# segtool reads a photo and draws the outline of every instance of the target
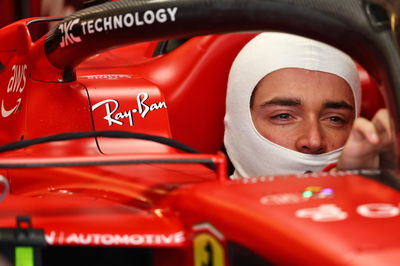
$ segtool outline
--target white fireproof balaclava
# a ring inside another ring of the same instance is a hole
[[[268,74],[274,71],[285,68],[296,68],[319,71],[334,74],[344,79],[351,87],[355,101],[355,107],[356,117],[360,112],[361,96],[358,72],[353,60],[343,52],[329,45],[310,39],[286,33],[265,32],[258,35],[245,45],[234,61],[231,68],[228,81],[225,121],[225,130],[224,141],[227,152],[235,168],[235,176],[247,177],[251,176],[289,174],[302,174],[308,171],[318,172],[331,163],[336,162],[343,148],[323,154],[306,154],[285,148],[268,140],[259,134],[252,122],[250,108],[250,99],[253,91],[260,80]]]

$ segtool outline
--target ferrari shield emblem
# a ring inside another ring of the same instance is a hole
[[[194,254],[194,266],[221,266],[225,265],[225,250],[223,245],[220,240],[215,236],[209,232],[201,232],[194,236],[193,240]],[[207,224],[208,227],[212,225]]]

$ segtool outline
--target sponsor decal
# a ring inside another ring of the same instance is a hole
[[[7,93],[18,94],[19,96],[23,92],[27,82],[26,77],[26,75],[27,65],[25,64],[21,65],[13,65],[12,68],[13,74],[12,76],[9,80],[7,88]],[[4,99],[2,99],[1,106],[1,114],[3,118],[5,118],[17,112],[18,109],[21,104],[22,98],[20,97],[13,103],[7,103],[6,105]]]
[[[103,32],[110,31],[137,26],[150,25],[156,23],[175,22],[178,7],[173,7],[171,8],[161,8],[157,10],[147,10],[143,12],[136,12],[104,17],[85,21],[80,21],[80,19],[76,19],[60,24],[59,28],[63,36],[60,45],[62,48],[74,43],[78,43],[82,41],[79,36],[75,36],[73,32],[80,32],[76,29],[77,25],[81,28],[82,36]]]
[[[304,202],[309,200],[309,198],[303,197],[302,197],[300,193],[282,193],[280,194],[272,194],[263,196],[260,200],[260,203],[264,205],[271,205],[275,204],[279,205],[288,204],[292,204]]]
[[[21,98],[18,98],[16,102],[15,106],[10,109],[6,109],[4,105],[4,100],[2,100],[1,109],[2,117],[5,118],[9,116],[17,111],[21,103]]]
[[[306,187],[302,193],[287,193],[271,194],[261,197],[260,203],[264,205],[271,205],[275,204],[279,205],[290,204],[294,204],[303,202],[307,201],[311,199],[319,199],[332,198],[334,195],[334,190],[331,188],[316,186],[310,186]]]
[[[85,78],[91,80],[113,80],[124,79],[128,79],[133,77],[133,75],[127,74],[102,74],[98,75],[93,75],[81,76],[81,78]]]
[[[204,223],[193,226],[193,230],[197,233],[196,234],[193,239],[194,266],[221,266],[225,265],[225,250],[224,245],[220,242],[225,239],[223,235],[215,228],[211,224],[207,223]]]
[[[80,22],[80,19],[76,19],[69,21],[61,24],[60,23],[59,28],[62,34],[63,34],[61,44],[60,42],[60,47],[62,47],[62,48],[74,43],[81,42],[81,38],[73,35],[72,31],[73,27]]]
[[[177,245],[183,243],[185,240],[185,236],[183,231],[178,232],[170,234],[106,234],[84,233],[68,233],[63,232],[51,231],[50,233],[45,235],[47,243],[51,245],[56,244],[83,245],[90,245],[113,246],[154,246]]]
[[[334,204],[323,204],[318,207],[314,208],[309,208],[301,209],[296,211],[295,216],[299,218],[308,218],[316,222],[325,222],[338,221],[346,219],[349,215],[340,208]]]
[[[397,207],[391,204],[383,203],[369,203],[371,204],[366,204],[358,206],[357,209],[357,213],[365,217],[372,218],[388,218],[398,216],[400,213],[400,209]]]
[[[303,191],[302,196],[304,198],[329,198],[333,197],[334,193],[334,190],[331,188],[326,188],[318,186],[309,186]]]
[[[339,221],[347,218],[348,214],[339,207],[334,204],[323,204],[318,207],[314,208],[309,208],[301,209],[296,211],[295,216],[299,218],[309,218],[314,221],[319,222]],[[392,204],[386,203],[370,203],[366,204],[360,205],[356,208],[357,213],[363,217],[368,218],[389,218],[396,217],[400,215],[400,208]]]
[[[138,107],[132,109],[123,111],[119,111],[119,104],[118,100],[112,99],[108,99],[97,103],[92,106],[92,111],[93,111],[103,106],[105,111],[104,119],[108,122],[108,126],[112,126],[113,124],[122,125],[128,120],[131,127],[134,125],[134,114],[139,114],[141,118],[145,118],[150,112],[167,107],[166,102],[162,101],[151,104],[147,102],[149,98],[149,94],[145,92],[142,92],[137,95],[136,100],[136,106]]]

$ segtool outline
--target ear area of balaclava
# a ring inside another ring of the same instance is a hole
[[[258,133],[252,122],[250,108],[250,101],[253,90],[261,79],[271,72],[285,68],[298,68],[326,72],[339,76],[347,82],[352,90],[354,98],[356,116],[360,111],[361,95],[358,71],[352,59],[346,54],[336,48],[321,42],[290,34],[273,32],[266,32],[258,35],[245,45],[233,62],[228,79],[226,105],[224,143],[229,157],[235,168],[235,175],[243,177],[276,174],[304,173],[306,171],[320,171],[328,164],[336,161],[342,149],[327,153],[314,155],[306,154],[287,149],[264,138]]]

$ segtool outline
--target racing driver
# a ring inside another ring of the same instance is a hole
[[[242,49],[233,63],[229,74],[226,107],[224,144],[235,169],[233,177],[242,177],[275,174],[305,173],[319,171],[334,163],[339,170],[362,169],[375,169],[380,167],[379,155],[389,151],[393,146],[388,111],[384,109],[379,110],[371,121],[359,116],[361,103],[360,81],[355,63],[348,55],[333,47],[317,41],[285,33],[270,32],[259,34]]]

